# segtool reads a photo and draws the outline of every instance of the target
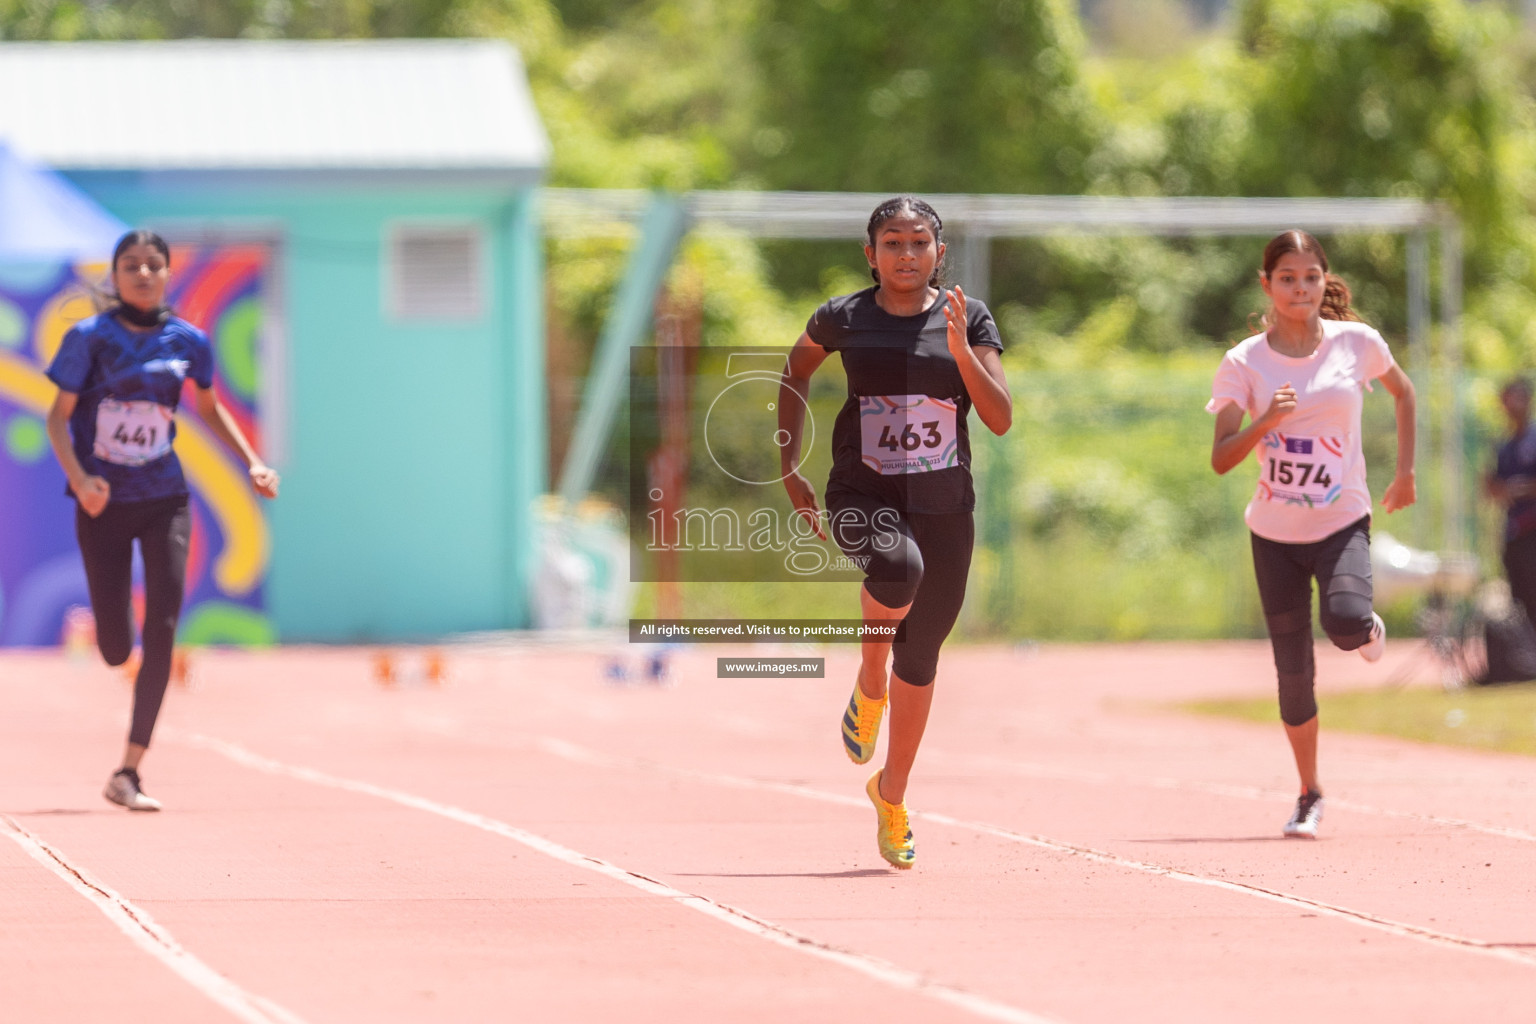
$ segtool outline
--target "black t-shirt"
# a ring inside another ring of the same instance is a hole
[[[876,498],[902,511],[943,515],[975,508],[967,418],[972,405],[959,370],[947,347],[944,295],[928,310],[915,316],[896,316],[878,306],[874,287],[832,299],[818,308],[806,325],[806,334],[824,349],[841,354],[848,384],[848,398],[833,424],[833,464],[827,488],[829,507],[836,490],[850,490]],[[970,346],[1003,347],[994,319],[981,300],[967,298],[967,333]]]

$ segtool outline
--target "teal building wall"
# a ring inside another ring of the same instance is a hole
[[[526,627],[529,623],[528,591],[534,556],[533,503],[547,488],[542,246],[536,187],[419,183],[394,187],[369,180],[267,185],[250,173],[225,183],[186,176],[76,172],[69,177],[124,221],[184,237],[268,238],[275,243],[286,355],[281,496],[268,506],[273,558],[267,584],[267,608],[283,641],[361,642],[425,640],[461,632]],[[481,316],[470,322],[399,322],[387,311],[385,256],[393,224],[435,222],[478,225],[484,242]]]

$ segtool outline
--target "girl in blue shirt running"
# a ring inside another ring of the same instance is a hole
[[[164,239],[152,232],[137,229],[123,236],[115,246],[110,274],[117,305],[76,325],[66,335],[46,374],[60,389],[46,419],[48,435],[76,503],[75,520],[101,655],[113,667],[127,662],[134,644],[131,599],[132,544],[138,540],[144,567],[145,600],[141,663],[136,677],[132,723],[123,762],[106,787],[104,797],[133,811],[158,811],[162,804],[143,793],[137,769],[148,745],[170,676],[175,632],[182,605],[191,528],[187,486],[174,447],[176,413],[185,379],[195,382],[195,408],[209,428],[245,461],[253,488],[267,499],[277,496],[279,476],[260,459],[213,391],[213,359],[208,337],[195,326],[171,314],[164,303],[170,274],[170,250]]]

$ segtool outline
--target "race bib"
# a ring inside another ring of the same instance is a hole
[[[860,396],[861,451],[863,463],[882,475],[898,475],[928,472],[958,466],[957,406],[955,401],[921,395]]]
[[[150,401],[123,401],[104,399],[97,409],[94,455],[105,462],[126,466],[139,466],[164,456],[171,451],[171,426],[173,413],[169,407]]]
[[[1257,496],[1265,500],[1312,507],[1326,505],[1336,501],[1342,492],[1345,440],[1339,437],[1303,437],[1275,432],[1266,435],[1260,449],[1261,473]]]

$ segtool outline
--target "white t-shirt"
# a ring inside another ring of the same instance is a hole
[[[1267,410],[1277,389],[1289,382],[1297,392],[1297,406],[1276,431],[1267,434],[1252,450],[1259,464],[1259,483],[1245,513],[1246,524],[1257,536],[1283,543],[1315,543],[1370,513],[1372,507],[1360,437],[1363,391],[1396,363],[1385,341],[1376,330],[1360,322],[1322,320],[1323,340],[1311,355],[1301,359],[1284,355],[1271,348],[1264,333],[1245,339],[1227,352],[1216,374],[1207,411],[1215,414],[1230,403],[1240,406],[1253,421]]]

